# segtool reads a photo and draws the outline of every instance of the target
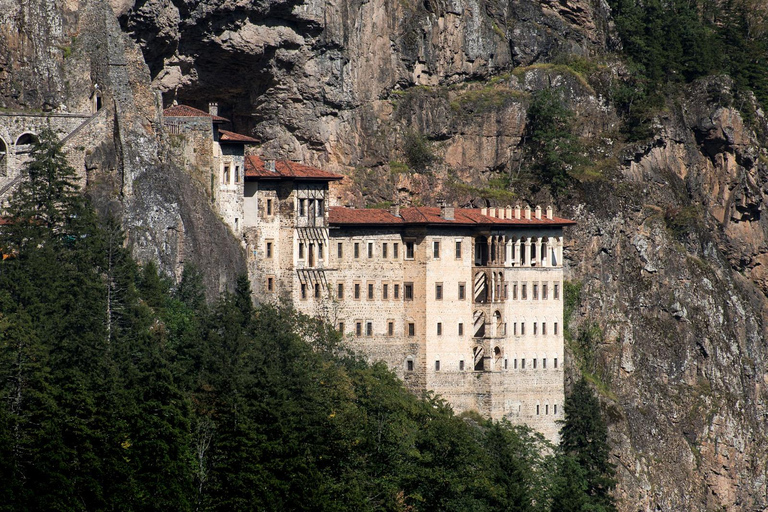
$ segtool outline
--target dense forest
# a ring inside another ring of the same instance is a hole
[[[138,267],[124,247],[122,231],[114,221],[99,219],[74,183],[74,175],[51,132],[46,132],[35,147],[22,184],[13,197],[0,234],[4,257],[0,271],[0,510],[15,510],[614,510],[609,493],[614,484],[599,403],[583,380],[566,401],[561,447],[554,447],[529,429],[471,415],[456,416],[438,396],[413,397],[383,364],[370,365],[348,353],[335,329],[285,308],[252,305],[247,279],[241,279],[235,293],[222,295],[215,304],[206,304],[199,273],[187,268],[178,286],[173,286],[150,264]]]

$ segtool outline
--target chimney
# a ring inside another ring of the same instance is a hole
[[[210,102],[209,105],[209,114],[212,116],[218,116],[218,103],[216,102]]]
[[[396,204],[391,205],[389,210],[392,215],[396,217],[400,217],[400,207],[399,203],[394,203]]]
[[[506,219],[512,219],[512,209],[510,205],[507,205],[505,209],[506,213],[505,215]]]
[[[554,219],[553,218],[553,207],[550,205],[549,205],[546,210],[546,218],[550,220]]]
[[[482,208],[481,209],[481,214],[484,215],[488,215],[488,208],[484,208],[486,207]]]
[[[525,210],[525,218],[526,220],[530,220],[531,218],[531,210],[530,205],[526,205]]]
[[[514,209],[515,213],[515,217],[514,218],[519,220],[521,217],[521,209],[519,204],[516,204]]]
[[[537,220],[541,220],[541,216],[542,210],[540,205],[537,205],[535,209],[535,217]]]
[[[455,220],[455,210],[454,206],[449,206],[444,202],[441,206],[441,217],[445,220]]]
[[[275,159],[265,159],[264,161],[265,165],[265,169],[270,172],[276,172],[275,161]]]

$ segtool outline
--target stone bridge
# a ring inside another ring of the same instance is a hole
[[[37,134],[46,127],[51,128],[64,143],[64,149],[67,153],[70,162],[82,178],[85,170],[82,164],[85,151],[106,129],[106,109],[100,109],[93,113],[40,113],[18,112],[0,112],[0,204],[3,204],[21,178],[21,171],[29,156],[32,144],[37,138]]]

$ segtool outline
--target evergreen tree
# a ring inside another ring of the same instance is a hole
[[[560,433],[561,441],[560,448],[566,457],[560,463],[561,479],[570,488],[576,488],[582,485],[575,481],[579,473],[568,459],[570,456],[578,466],[583,475],[585,491],[593,510],[614,511],[615,505],[611,492],[617,483],[614,478],[615,466],[609,462],[610,450],[607,440],[607,427],[602,415],[599,402],[586,380],[582,377],[573,387],[564,404],[564,420]]]

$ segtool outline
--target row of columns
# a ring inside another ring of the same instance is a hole
[[[525,237],[521,238],[515,237],[511,238],[504,235],[493,235],[486,238],[487,258],[486,265],[527,266],[560,266],[562,262],[563,241],[562,237]],[[476,264],[484,264],[480,261],[477,261],[480,256],[475,252]],[[475,239],[476,244],[481,242]]]

